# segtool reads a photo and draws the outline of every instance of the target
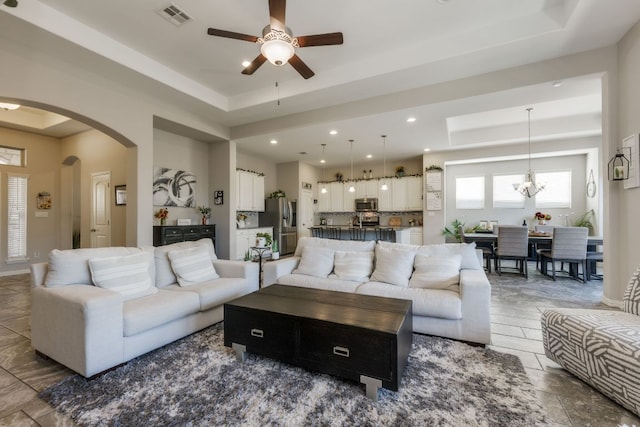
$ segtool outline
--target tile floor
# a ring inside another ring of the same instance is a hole
[[[608,309],[599,303],[603,283],[595,281],[584,284],[571,280],[552,281],[539,275],[534,268],[530,268],[530,279],[526,280],[510,274],[489,275],[492,285],[492,349],[515,354],[521,359],[554,426],[618,426],[623,424],[640,426],[640,419],[569,374],[544,356],[540,327],[540,314],[546,307],[596,307]],[[30,300],[29,275],[0,277],[0,426],[73,426],[73,421],[57,413],[36,396],[39,391],[69,375],[70,371],[54,362],[36,356],[30,346],[30,331],[29,322]]]

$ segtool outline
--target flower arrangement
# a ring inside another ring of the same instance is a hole
[[[154,217],[160,219],[161,226],[162,225],[164,225],[168,216],[168,209],[164,208],[160,208],[159,210],[155,212]]]
[[[211,208],[209,207],[199,206],[196,208],[201,215],[207,217],[209,216],[211,212]]]
[[[541,212],[536,212],[534,216],[536,220],[551,220],[552,218],[552,216],[548,214],[545,214]]]

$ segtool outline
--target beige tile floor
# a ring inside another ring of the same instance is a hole
[[[531,278],[527,281],[512,275],[489,275],[492,282],[492,343],[490,347],[496,350],[517,355],[525,367],[542,403],[549,415],[553,425],[562,426],[617,426],[623,424],[640,426],[640,419],[572,376],[544,356],[540,328],[540,315],[545,308],[554,306],[597,307],[602,290],[602,282],[591,282],[584,284],[569,280],[562,280],[555,283],[538,275],[530,269]],[[30,346],[30,329],[29,324],[30,302],[29,275],[0,277],[0,426],[73,426],[72,421],[54,411],[36,396],[38,392],[72,373],[54,362],[36,356]]]

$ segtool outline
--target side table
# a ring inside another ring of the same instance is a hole
[[[263,286],[263,255],[266,251],[271,249],[270,246],[258,247],[260,246],[254,246],[250,248],[250,249],[258,255],[259,269],[259,288],[260,290]]]

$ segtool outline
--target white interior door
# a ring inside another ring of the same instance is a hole
[[[110,210],[111,203],[110,180],[110,172],[91,173],[92,192],[91,209],[91,247],[107,247],[111,245]]]
[[[309,227],[313,226],[313,195],[312,191],[307,189],[303,189],[302,191],[300,203],[298,203],[297,209],[300,211],[296,213],[298,217],[298,237],[306,236],[310,236],[310,231]]]

